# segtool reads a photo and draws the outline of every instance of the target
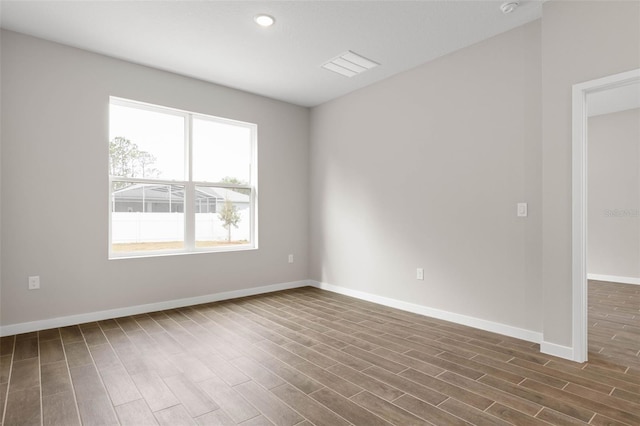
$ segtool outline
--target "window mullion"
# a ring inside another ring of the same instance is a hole
[[[195,247],[195,186],[193,182],[193,178],[192,167],[193,163],[192,158],[192,150],[193,146],[192,139],[192,126],[193,122],[191,114],[186,114],[185,119],[185,165],[187,173],[187,183],[185,187],[185,245],[185,249],[188,251],[193,251]]]

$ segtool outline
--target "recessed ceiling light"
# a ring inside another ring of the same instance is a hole
[[[505,14],[508,14],[512,12],[519,6],[519,2],[515,1],[511,2],[509,2],[503,3],[500,7],[501,11]]]
[[[264,14],[259,14],[254,17],[254,21],[259,25],[263,27],[268,27],[272,26],[275,22],[275,20],[272,16]]]

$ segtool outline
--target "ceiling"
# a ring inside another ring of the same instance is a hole
[[[510,14],[500,12],[501,1],[436,1],[432,0],[414,1],[162,1],[16,1],[1,0],[0,5],[0,25],[4,28],[110,56],[304,106],[315,106],[454,51],[534,20],[541,16],[542,0],[520,0],[520,7]],[[321,68],[324,63],[349,49],[382,65],[355,76],[348,78]],[[271,28],[258,27],[252,19],[259,13],[271,14],[277,21]]]

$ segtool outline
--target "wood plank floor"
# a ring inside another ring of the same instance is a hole
[[[49,330],[2,338],[0,349],[0,409],[3,425],[90,425],[117,424],[136,425],[366,425],[540,425],[545,424],[640,425],[640,286],[592,282],[589,295],[590,361],[580,365],[539,353],[538,345],[389,308],[308,287],[259,296]]]

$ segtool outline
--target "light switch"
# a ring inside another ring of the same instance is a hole
[[[520,217],[527,217],[528,215],[528,208],[527,203],[518,203],[517,206],[517,216]]]

